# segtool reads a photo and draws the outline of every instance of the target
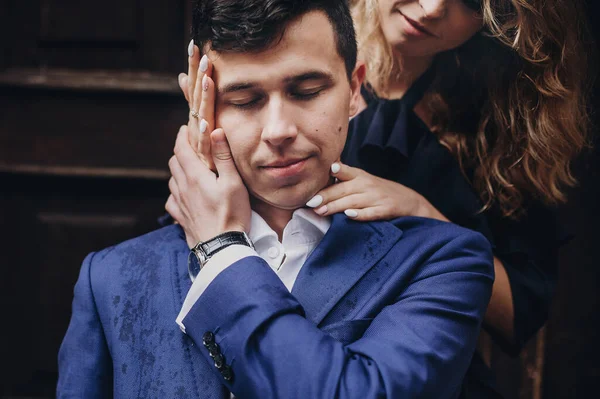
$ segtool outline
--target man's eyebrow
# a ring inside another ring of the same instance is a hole
[[[297,75],[288,77],[284,79],[284,83],[298,83],[309,80],[323,80],[332,81],[334,80],[333,75],[327,72],[322,71],[318,71],[314,70],[316,71],[311,71]]]
[[[256,87],[256,84],[248,82],[239,82],[237,83],[233,83],[222,86],[224,87],[219,87],[217,88],[218,94],[225,94],[234,92],[239,91],[248,90],[252,89]]]

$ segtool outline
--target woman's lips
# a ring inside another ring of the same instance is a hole
[[[423,25],[411,19],[398,10],[396,11],[400,13],[405,22],[405,33],[412,36],[419,37],[435,37],[435,35],[424,27]]]

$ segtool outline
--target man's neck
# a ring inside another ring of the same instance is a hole
[[[258,199],[251,197],[251,207],[256,213],[262,217],[272,230],[273,229],[277,234],[279,240],[281,243],[284,229],[292,218],[294,210],[283,209],[276,207]]]
[[[433,61],[433,56],[421,57],[410,57],[402,56],[399,54],[395,54],[401,69],[398,75],[390,84],[388,90],[388,97],[391,99],[397,99],[402,98],[414,82],[416,80],[430,67]]]

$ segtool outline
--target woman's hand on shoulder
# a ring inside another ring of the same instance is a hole
[[[403,216],[417,216],[434,218],[446,221],[447,219],[428,202],[425,198],[415,191],[401,184],[372,175],[360,169],[351,167],[338,162],[333,164],[331,168],[331,175],[336,178],[336,183],[322,190],[307,203],[318,215],[325,216],[343,212],[350,218],[361,221],[388,220]]]

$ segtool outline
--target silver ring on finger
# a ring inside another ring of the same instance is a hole
[[[191,116],[195,118],[199,118],[199,112],[194,110],[191,110],[190,112]]]

